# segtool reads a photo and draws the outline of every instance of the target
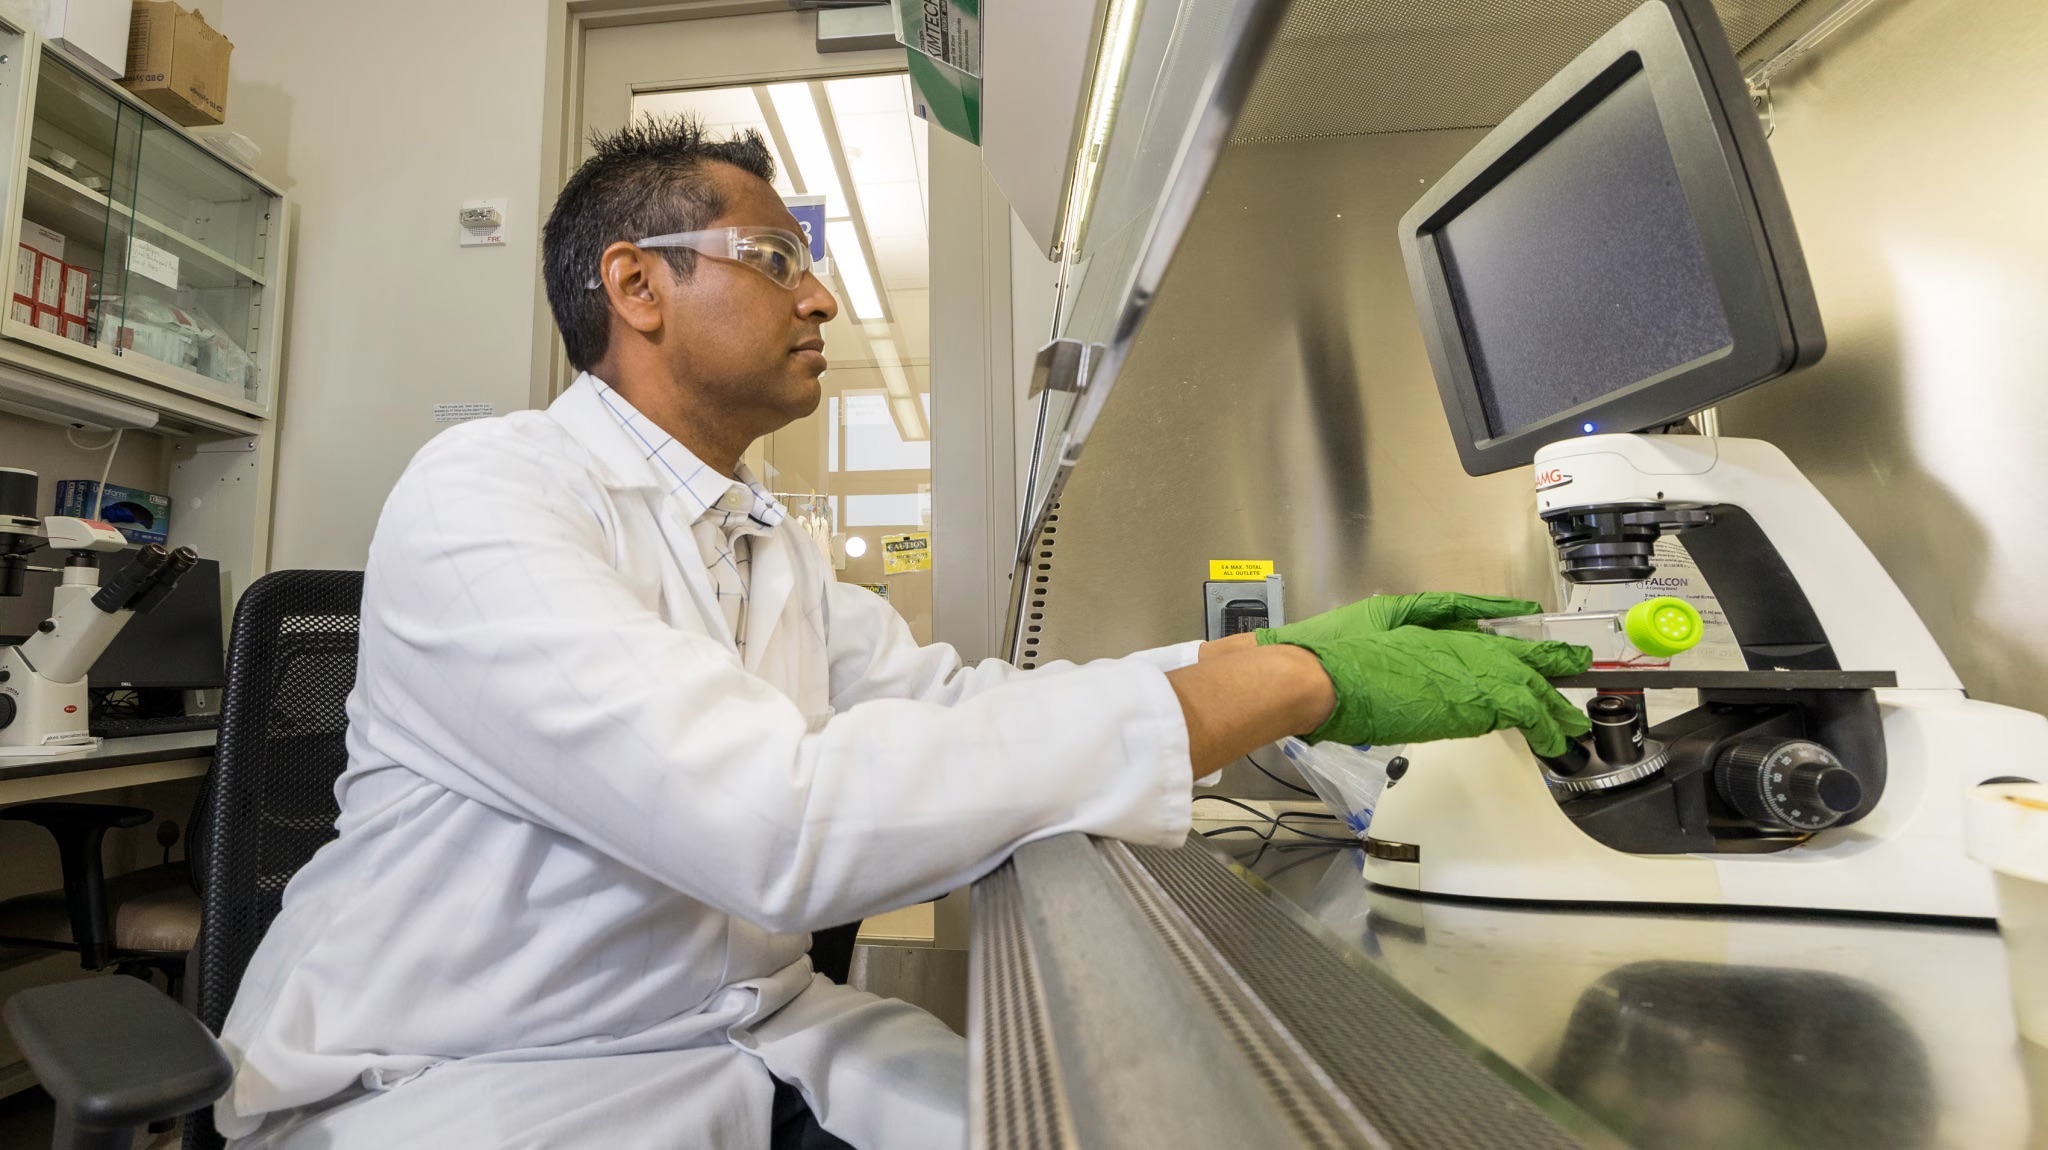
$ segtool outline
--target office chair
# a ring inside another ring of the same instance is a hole
[[[152,969],[163,973],[176,997],[188,954],[198,935],[201,908],[187,863],[177,860],[106,878],[102,847],[107,830],[147,825],[155,815],[142,807],[89,803],[47,802],[23,803],[0,810],[0,820],[34,823],[55,838],[63,877],[62,887],[0,900],[0,945],[77,952],[82,969],[99,970],[112,967],[119,972],[144,976]]]
[[[126,1149],[139,1128],[187,1113],[186,1150],[211,1150],[223,1144],[205,1107],[226,1090],[232,1071],[216,1040],[249,959],[279,909],[285,884],[319,847],[334,837],[334,783],[345,766],[346,700],[355,680],[362,573],[340,571],[279,571],[255,581],[237,606],[228,653],[227,682],[214,766],[188,836],[188,856],[202,896],[201,924],[194,953],[197,1019],[173,1000],[130,978],[102,978],[38,988],[14,995],[3,1012],[9,1029],[57,1108],[53,1150]]]

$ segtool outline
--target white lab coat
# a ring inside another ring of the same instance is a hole
[[[1118,660],[1024,672],[994,661],[966,668],[946,645],[919,647],[886,602],[833,579],[810,542],[786,521],[755,543],[745,665],[717,607],[685,511],[582,380],[549,409],[457,426],[424,447],[393,490],[370,551],[339,833],[289,884],[283,909],[252,962],[222,1035],[238,1071],[216,1121],[248,1146],[765,1147],[772,1073],[801,1087],[826,1128],[862,1147],[959,1146],[964,1136],[965,1046],[928,1015],[815,979],[804,956],[808,931],[931,898],[982,875],[1027,840],[1075,829],[1159,846],[1179,844],[1188,829],[1191,785],[1185,724],[1163,671],[1193,660],[1194,643]]]

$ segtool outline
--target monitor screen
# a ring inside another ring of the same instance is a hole
[[[225,682],[219,564],[202,558],[151,611],[134,614],[89,671],[89,687],[99,689],[126,687],[196,689],[221,687]],[[116,571],[126,555],[113,557],[105,566]]]
[[[1526,99],[1435,182],[1401,219],[1400,237],[1422,337],[1462,466],[1474,476],[1526,465],[1544,445],[1583,435],[1653,431],[1821,358],[1826,340],[1788,205],[1746,83],[1711,0],[1645,0]]]
[[[1617,391],[1728,350],[1734,339],[1645,74],[1639,70],[1439,229],[1438,243],[1478,397],[1491,436],[1505,436]]]

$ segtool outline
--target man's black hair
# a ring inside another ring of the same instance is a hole
[[[726,163],[772,183],[775,168],[773,155],[757,130],[725,139],[710,139],[697,119],[687,116],[672,118],[640,118],[614,133],[593,136],[591,157],[572,175],[558,196],[542,234],[543,275],[549,303],[572,366],[586,371],[606,356],[611,314],[606,292],[588,286],[598,274],[600,254],[612,243],[700,229],[724,211],[724,204],[706,170],[709,163]],[[683,248],[662,251],[680,277],[693,272],[695,253]]]

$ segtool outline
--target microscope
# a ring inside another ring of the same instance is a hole
[[[164,599],[199,557],[189,548],[141,547],[116,576],[101,585],[99,556],[124,550],[128,543],[116,529],[99,520],[59,516],[36,518],[38,476],[34,471],[0,467],[0,595],[17,597],[25,593],[29,555],[44,547],[67,553],[50,614],[27,640],[0,651],[0,758],[57,755],[89,749],[99,743],[89,732],[88,671],[135,613],[148,611]]]
[[[1540,901],[1711,904],[1978,918],[1996,914],[1990,874],[1964,854],[1963,803],[1970,786],[2016,778],[2048,779],[2048,718],[1970,699],[1916,612],[1853,530],[1778,448],[1754,439],[1656,434],[1592,436],[1548,446],[1536,454],[1537,502],[1567,583],[1638,582],[1653,575],[1656,540],[1674,533],[1714,592],[1749,671],[1611,670],[1555,681],[1561,689],[1591,688],[1594,731],[1556,758],[1539,761],[1515,733],[1411,746],[1407,773],[1381,797],[1366,848],[1365,877],[1376,884],[1432,893]],[[1697,706],[1646,729],[1640,692],[1661,687],[1698,691]]]
[[[1703,0],[1649,0],[1562,70],[1437,183],[1401,221],[1408,270],[1435,377],[1465,469],[1475,476],[1533,463],[1536,506],[1566,586],[1645,585],[1658,571],[1660,542],[1680,548],[1711,592],[1744,670],[1595,669],[1555,686],[1590,689],[1593,732],[1553,759],[1537,760],[1517,732],[1414,746],[1374,814],[1363,871],[1370,883],[1432,894],[1550,902],[1720,905],[1970,918],[1995,916],[1992,877],[1964,853],[1964,796],[1983,782],[2048,780],[2048,718],[1971,699],[1915,610],[1854,530],[1783,452],[1765,441],[1697,434],[1685,417],[1818,360],[1826,348],[1819,313],[1775,168],[1713,6]],[[1697,692],[1697,704],[1650,727],[1641,693],[1662,688]]]

